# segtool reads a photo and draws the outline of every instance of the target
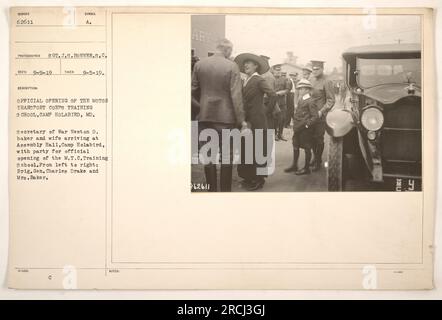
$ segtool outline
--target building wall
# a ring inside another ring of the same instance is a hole
[[[281,71],[283,72],[287,72],[287,76],[290,73],[298,73],[298,77],[299,79],[302,74],[302,69],[301,67],[290,64],[285,63],[281,65]]]
[[[207,56],[215,51],[216,42],[221,39],[225,37],[225,15],[192,15],[191,20],[191,46],[194,51],[194,55],[201,59]]]

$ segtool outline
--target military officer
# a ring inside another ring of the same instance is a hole
[[[322,156],[324,148],[325,122],[325,118],[327,114],[333,107],[335,103],[335,98],[332,81],[326,78],[324,74],[324,61],[311,60],[312,70],[312,74],[310,77],[310,81],[312,85],[313,89],[311,94],[318,108],[318,113],[319,119],[314,129],[314,136],[313,151],[315,160],[313,164],[313,171],[317,171],[320,170],[322,163]]]
[[[297,74],[298,73],[289,73],[288,81],[290,89],[290,90],[287,96],[287,115],[285,124],[287,128],[288,127],[289,127],[294,114],[294,99],[296,88],[297,78],[296,80]]]
[[[313,142],[314,125],[317,121],[319,117],[317,107],[310,93],[312,86],[310,82],[305,79],[301,79],[297,84],[297,88],[299,91],[300,98],[294,114],[293,131],[293,136],[292,140],[293,146],[293,160],[292,165],[284,170],[286,172],[295,172],[296,175],[301,175],[310,174],[310,167],[311,151]],[[305,152],[305,164],[303,169],[298,170],[298,161],[301,147]]]
[[[278,112],[277,111],[276,104],[276,99],[265,94],[264,97],[264,103],[268,129],[275,129],[274,113]],[[272,90],[275,91],[275,84],[276,80],[272,72],[272,69],[268,68],[270,69],[261,75],[266,81]],[[264,55],[260,55],[266,62],[268,64],[270,57]]]
[[[281,64],[277,64],[272,67],[274,71],[275,81],[275,89],[277,96],[277,103],[280,110],[279,114],[276,117],[275,125],[276,135],[276,140],[287,141],[283,135],[285,116],[286,118],[287,108],[286,97],[289,91],[289,87],[286,78],[282,76]]]
[[[307,80],[309,79],[312,72],[312,70],[309,65],[306,65],[306,66],[302,68],[302,77],[303,79],[307,79]]]
[[[294,89],[290,78],[287,73],[288,72],[282,72],[282,75],[286,82],[287,89],[286,98],[286,113],[283,120],[283,124],[286,129],[289,125],[294,112],[293,99],[291,99],[291,93],[292,89]]]
[[[294,108],[291,103],[293,101],[291,98],[291,93],[294,88],[289,75],[287,72],[282,72],[282,76],[285,78],[286,82],[287,89],[286,98],[286,112],[283,122],[284,120],[284,126],[286,129],[289,125],[292,117],[293,116]]]

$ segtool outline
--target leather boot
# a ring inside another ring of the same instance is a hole
[[[313,146],[311,150],[311,151],[313,155],[313,157],[311,157],[311,160],[309,165],[313,167],[314,166],[315,166],[316,159],[315,156],[316,152],[315,149],[316,151],[316,146]]]
[[[291,166],[285,169],[284,168],[284,172],[290,173],[288,172],[294,172],[298,171],[298,166],[297,166],[299,155],[299,149],[294,149],[293,152],[293,161]]]
[[[304,168],[295,172],[296,175],[303,175],[310,174],[311,172],[309,167],[304,167]]]
[[[260,178],[256,180],[250,185],[246,188],[248,192],[249,191],[255,191],[262,188],[265,182],[265,180],[264,178]]]
[[[229,192],[231,191],[232,177],[232,165],[221,165],[220,182],[221,192]]]
[[[322,144],[318,144],[315,149],[315,164],[313,170],[315,172],[320,170],[322,165],[322,155],[324,147],[324,143],[320,143]]]
[[[211,192],[216,192],[217,190],[217,170],[216,165],[212,164],[210,164],[204,166],[205,175],[206,179],[206,183],[207,183],[209,188],[208,191]]]
[[[284,138],[283,134],[284,130],[284,126],[283,121],[280,125],[278,135],[279,140],[282,141],[286,141],[288,140]]]
[[[309,149],[304,149],[305,153],[305,163],[304,168],[300,170],[295,172],[296,175],[302,175],[309,174],[311,173],[310,168],[311,150]]]

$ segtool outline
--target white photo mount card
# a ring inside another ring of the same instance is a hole
[[[103,7],[13,7],[10,11],[10,147],[9,151],[10,227],[9,287],[20,289],[427,289],[433,288],[433,225],[435,205],[436,113],[432,8],[326,9]]]

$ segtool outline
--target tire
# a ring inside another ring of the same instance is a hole
[[[328,164],[327,177],[328,187],[328,191],[340,191],[344,190],[345,183],[344,174],[344,168],[343,145],[343,137],[336,138],[331,136],[329,141]]]

